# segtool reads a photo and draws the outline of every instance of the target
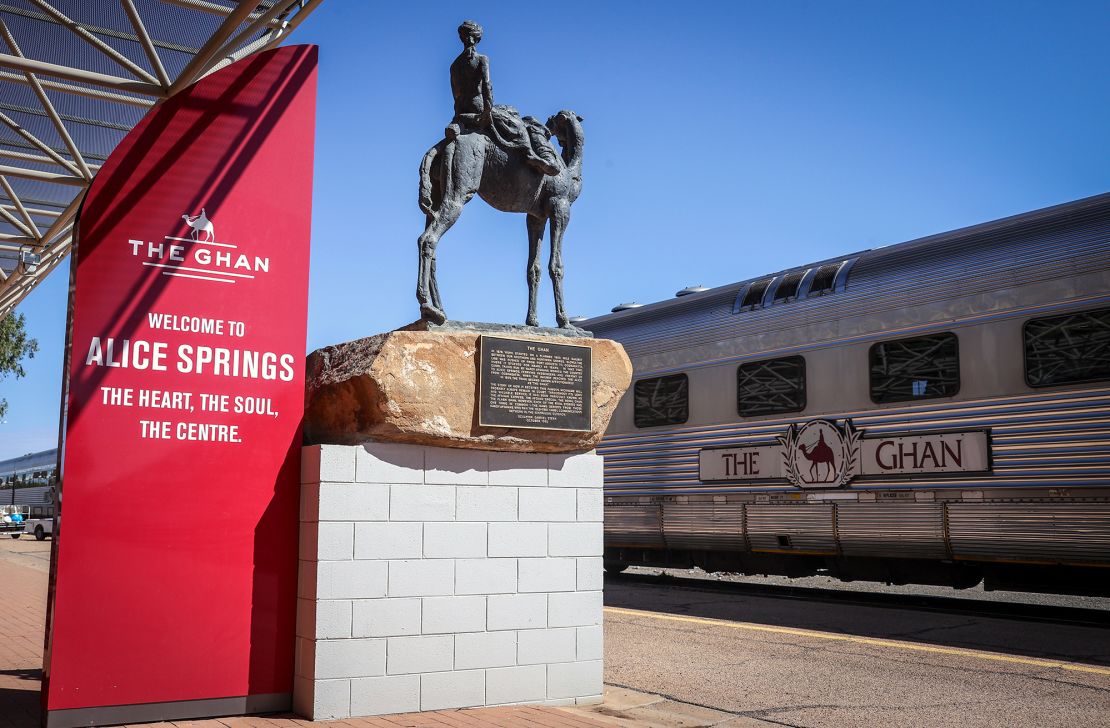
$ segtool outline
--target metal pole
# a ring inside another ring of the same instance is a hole
[[[0,175],[4,175],[17,177],[39,181],[44,181],[73,186],[84,187],[88,185],[88,180],[78,176],[44,172],[5,165],[0,165]],[[3,120],[3,114],[0,114],[0,120]]]
[[[82,174],[80,169],[74,164],[67,160],[7,115],[0,112],[0,122],[2,122],[37,148],[53,159],[60,165],[68,169],[76,175]]]
[[[29,0],[79,37],[137,77],[149,83],[158,84],[157,79],[125,56],[101,40],[44,0]]]
[[[212,14],[226,16],[230,14],[233,9],[226,6],[201,0],[161,0],[165,3]],[[259,16],[253,12],[246,20],[253,21]],[[272,21],[270,25],[277,26],[281,24],[276,21]]]
[[[11,225],[22,232],[26,235],[37,240],[39,239],[40,234],[36,226],[34,230],[30,229],[24,222],[0,206],[0,217],[4,218]]]
[[[273,5],[267,12],[260,16],[244,30],[233,38],[228,40],[212,58],[226,58],[231,56],[237,47],[241,45],[252,36],[270,26],[272,21],[279,15],[289,11],[302,0],[281,0]],[[256,40],[268,39],[272,36],[269,34]],[[271,31],[281,33],[280,27]]]
[[[45,88],[71,94],[113,102],[126,104],[143,108],[150,108],[154,103],[151,99],[129,96],[80,86],[76,86],[47,79],[39,79],[40,84]],[[7,71],[0,71],[0,80],[27,84],[28,82],[22,73],[14,73]]]
[[[86,164],[81,153],[35,75],[26,71],[25,76],[35,93],[43,109],[50,118],[63,142],[66,146],[78,169],[80,175],[89,180],[92,180],[92,172]],[[7,24],[0,20],[0,29],[12,53],[20,58],[24,56]]]
[[[84,70],[26,58],[21,58],[8,54],[0,54],[0,66],[24,72],[29,71],[67,80],[86,83],[122,91],[126,91],[160,98],[165,96],[167,92],[158,85]]]
[[[131,0],[120,0],[148,58],[162,86],[168,89],[171,84],[170,80],[139,13]]]
[[[320,4],[323,0],[308,0],[293,17],[285,21],[283,26],[275,29],[269,34],[260,38],[248,45],[223,58],[209,69],[205,75],[215,72],[249,55],[259,52],[263,52],[276,46],[288,35]]]
[[[64,260],[69,250],[70,238],[64,238],[51,248],[49,252],[43,256],[43,261],[33,274],[24,274],[18,277],[14,276],[0,284],[0,315],[0,320],[10,313],[20,301],[25,292],[30,290]]]
[[[254,5],[249,2],[242,2],[221,24],[193,58],[186,65],[170,88],[167,96],[171,96],[188,86],[208,67],[212,57],[234,30],[250,15]]]

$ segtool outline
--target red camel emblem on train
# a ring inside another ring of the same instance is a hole
[[[807,449],[806,445],[800,443],[797,448],[811,464],[810,471],[810,478],[807,482],[817,482],[819,470],[818,464],[827,464],[826,477],[819,482],[829,482],[836,476],[834,451],[825,441],[823,432],[819,432],[819,441]]]

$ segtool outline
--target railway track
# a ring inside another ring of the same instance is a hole
[[[655,575],[626,573],[617,576],[606,574],[606,582],[622,584],[641,584],[662,588],[753,597],[931,612],[1092,627],[1110,629],[1110,610],[998,601],[939,596],[869,592],[782,585],[756,584],[663,574]]]

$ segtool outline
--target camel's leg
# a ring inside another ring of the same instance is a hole
[[[449,198],[450,175],[443,172],[452,169],[453,154],[455,146],[454,142],[448,142],[444,147],[443,152],[440,156],[438,167],[433,159],[431,174],[438,175],[440,184],[442,198]],[[443,307],[439,292],[436,271],[436,263],[433,250],[428,272],[428,284],[431,306],[443,313]],[[426,231],[433,221],[433,215],[428,215],[426,223]]]
[[[441,306],[436,305],[435,297],[438,291],[438,286],[434,278],[435,262],[435,250],[441,236],[458,217],[457,208],[442,205],[435,216],[427,216],[426,227],[418,240],[418,252],[419,258],[417,291],[416,295],[420,308],[422,317],[440,325],[447,319]],[[455,209],[454,216],[450,214]]]
[[[434,254],[430,264],[430,277],[429,286],[432,306],[441,311],[444,311],[439,292],[436,274],[436,260]]]
[[[418,279],[416,296],[423,316],[425,307],[429,304],[442,311],[441,306],[436,305],[434,301],[429,295],[434,257],[434,252],[436,241],[429,241],[428,238],[435,222],[435,216],[427,214],[425,230],[418,240]]]
[[[428,292],[430,296],[430,302],[432,307],[442,312],[444,310],[439,292],[436,274],[436,260],[433,246],[431,258],[428,264],[427,278]],[[434,221],[433,216],[428,216],[426,222],[426,232]]]
[[[553,200],[551,218],[551,247],[549,269],[554,291],[556,320],[558,326],[562,328],[572,328],[565,310],[563,292],[563,285],[564,269],[562,259],[562,241],[570,216],[570,204],[564,199]]]
[[[528,310],[526,320],[526,325],[533,326],[538,326],[538,319],[536,311],[539,282],[541,277],[540,254],[543,236],[547,221],[542,218],[526,215],[529,248],[528,257],[527,276],[529,296],[528,301]]]
[[[418,239],[418,247],[420,256],[417,295],[422,317],[436,324],[443,324],[447,319],[439,298],[438,286],[435,276],[435,249],[441,237],[458,219],[465,201],[443,200],[435,216],[428,216],[425,232]]]
[[[434,214],[427,216],[425,230],[418,240],[420,261],[417,290],[417,299],[420,305],[421,317],[439,325],[447,320],[440,298],[436,276],[435,250],[441,237],[458,219],[464,206],[478,191],[484,159],[479,155],[456,154],[458,141],[446,145],[443,165],[440,169],[440,178],[444,181],[442,198]]]
[[[417,300],[420,305],[421,313],[423,318],[426,305],[430,305],[429,290],[430,266],[432,257],[434,253],[434,244],[429,244],[427,238],[435,220],[432,215],[427,215],[425,230],[418,239],[418,277],[416,293]]]

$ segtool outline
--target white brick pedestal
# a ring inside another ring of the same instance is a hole
[[[371,444],[363,446],[312,446],[303,449],[296,668],[294,710],[312,720],[513,703],[582,704],[602,701],[602,458],[594,452],[563,455],[491,452],[397,444]]]

